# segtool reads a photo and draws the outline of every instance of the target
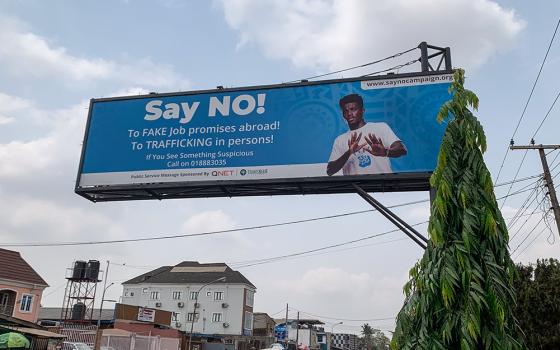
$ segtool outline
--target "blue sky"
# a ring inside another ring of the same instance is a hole
[[[467,86],[478,94],[480,101],[479,115],[488,136],[487,164],[495,179],[510,138],[526,102],[560,14],[558,1],[377,1],[308,0],[296,1],[160,1],[106,1],[86,2],[0,1],[0,199],[0,242],[79,241],[166,235],[251,226],[370,209],[358,196],[346,195],[173,200],[156,202],[91,203],[73,193],[89,99],[118,95],[203,89],[280,83],[369,62],[415,46],[421,41],[452,48],[453,66],[467,69]],[[361,244],[379,244],[239,269],[258,287],[255,310],[274,314],[288,303],[308,313],[340,319],[368,319],[394,317],[402,304],[402,289],[408,270],[422,254],[414,243],[396,232]],[[394,228],[378,214],[370,213],[277,228],[239,232],[204,238],[104,246],[40,248],[17,248],[50,285],[42,304],[55,307],[62,304],[65,269],[76,259],[111,260],[109,281],[119,283],[154,267],[188,260],[237,262],[298,252],[390,230]],[[560,89],[560,42],[556,38],[515,140],[517,144],[527,143]],[[517,260],[526,262],[545,257],[560,256],[556,229],[551,237],[546,229]],[[523,217],[510,232],[519,232],[511,245],[514,249],[535,226],[534,234],[546,228],[538,215]],[[537,143],[557,143],[560,124],[556,106],[537,136]],[[411,224],[427,220],[429,212],[425,203],[394,209]],[[508,155],[498,182],[512,180],[524,153],[516,150]],[[428,198],[426,193],[377,194],[381,201],[389,205]],[[518,178],[541,172],[537,152],[528,154]],[[509,197],[503,209],[505,218],[513,216],[531,192]],[[358,331],[360,322],[347,321],[337,330]],[[369,322],[383,329],[393,329],[393,320]],[[120,285],[108,289],[109,299],[120,296]],[[530,184],[532,180],[514,185],[512,192]],[[507,185],[497,188],[497,196],[506,195]],[[348,77],[370,71],[359,71],[333,77]],[[392,64],[411,59],[416,53]],[[534,195],[538,204],[543,194]]]

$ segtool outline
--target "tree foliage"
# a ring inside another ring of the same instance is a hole
[[[449,120],[442,142],[436,168],[431,178],[431,184],[437,191],[432,205],[429,227],[430,240],[422,259],[410,270],[410,279],[404,287],[406,298],[405,303],[397,318],[397,324],[392,343],[393,349],[524,349],[518,325],[513,315],[515,300],[513,285],[515,268],[508,251],[508,232],[495,198],[492,181],[483,159],[483,153],[486,149],[486,139],[482,126],[469,108],[476,110],[478,106],[478,98],[474,93],[464,88],[464,70],[456,70],[450,89],[453,98],[442,106],[437,116],[438,122]]]
[[[518,276],[515,281],[515,286],[517,297],[517,304],[515,308],[515,314],[525,334],[527,346],[533,350],[553,350],[560,349],[560,262],[555,259],[550,259],[546,260],[538,260],[536,264],[525,265],[517,264]]]
[[[361,348],[366,348],[369,350],[386,350],[390,349],[390,340],[381,330],[373,328],[368,323],[362,324],[362,329],[361,331],[362,337],[360,340],[361,344]]]

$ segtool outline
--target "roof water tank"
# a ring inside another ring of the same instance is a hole
[[[92,281],[98,281],[99,272],[100,266],[100,262],[97,260],[89,260],[85,271],[85,279]]]
[[[72,306],[72,320],[82,320],[85,318],[86,308],[85,304],[80,302],[77,303]]]
[[[79,260],[74,262],[74,266],[72,276],[73,279],[83,279],[85,275],[85,272],[87,264],[86,261]]]

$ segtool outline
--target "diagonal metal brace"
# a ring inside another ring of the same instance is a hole
[[[428,243],[428,239],[421,234],[411,226],[394,213],[387,208],[356,184],[351,184],[356,190],[359,195],[396,226],[421,247],[426,250],[426,244]]]

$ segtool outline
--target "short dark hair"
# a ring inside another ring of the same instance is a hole
[[[339,104],[340,108],[344,110],[344,106],[349,103],[357,103],[361,109],[362,107],[363,109],[363,98],[358,94],[349,94],[340,99]]]

